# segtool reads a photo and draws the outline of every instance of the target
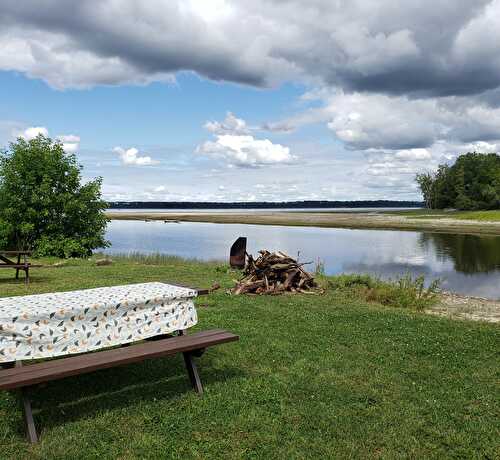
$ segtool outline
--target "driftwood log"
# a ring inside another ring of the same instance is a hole
[[[285,292],[307,292],[311,289],[317,287],[314,277],[302,268],[305,264],[298,263],[298,261],[280,251],[272,253],[266,250],[261,250],[258,257],[255,260],[251,255],[246,254],[247,260],[242,279],[236,281],[236,285],[230,292],[236,295],[248,293],[249,294],[265,294],[272,295],[281,294]]]

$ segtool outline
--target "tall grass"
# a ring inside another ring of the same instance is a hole
[[[415,277],[408,273],[394,280],[385,280],[367,275],[358,275],[360,274],[348,275],[345,274],[329,278],[329,288],[342,292],[347,293],[371,302],[376,302],[384,305],[417,310],[423,310],[432,306],[437,302],[440,289],[440,280],[434,280],[427,286],[423,275]]]
[[[110,254],[98,253],[94,254],[94,258],[108,258],[118,263],[134,263],[145,265],[164,265],[181,264],[187,262],[203,262],[199,259],[195,258],[189,258],[157,252],[158,253],[144,253],[131,251],[127,253],[120,253],[109,255]],[[217,260],[212,260],[208,261],[204,261],[210,264],[221,264],[221,261]]]

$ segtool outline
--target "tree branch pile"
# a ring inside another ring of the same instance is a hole
[[[281,294],[285,292],[296,292],[307,293],[311,289],[317,287],[314,277],[302,268],[305,264],[299,264],[298,261],[280,251],[272,253],[266,250],[260,250],[258,259],[254,259],[251,255],[247,254],[247,262],[243,274],[243,278],[236,282],[236,286],[230,292],[235,295],[244,294],[262,294],[274,295]]]

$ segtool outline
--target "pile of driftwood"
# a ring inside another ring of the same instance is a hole
[[[301,264],[296,260],[281,252],[270,252],[266,250],[260,250],[258,259],[254,259],[251,255],[247,254],[247,262],[243,274],[243,278],[237,282],[236,286],[231,291],[235,295],[247,293],[252,294],[269,294],[274,295],[286,292],[300,292],[305,293],[317,286],[312,275],[307,272],[301,267],[306,264]]]

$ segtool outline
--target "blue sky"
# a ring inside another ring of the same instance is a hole
[[[223,119],[228,111],[233,111],[250,123],[258,123],[269,119],[280,119],[297,110],[297,100],[304,91],[302,86],[287,83],[273,90],[268,90],[235,84],[211,82],[192,73],[180,73],[173,84],[153,83],[146,86],[136,86],[128,85],[77,90],[68,89],[63,91],[51,88],[43,81],[26,78],[23,74],[11,72],[0,72],[0,98],[2,102],[0,118],[16,120],[30,126],[49,126],[53,132],[78,132],[88,148],[104,148],[117,144],[147,145],[178,144],[194,144],[206,138],[202,125],[209,119]]]
[[[5,146],[19,135],[29,139],[40,132],[62,141],[68,152],[75,153],[84,168],[84,178],[102,176],[104,197],[111,200],[184,200],[229,201],[326,199],[333,200],[370,199],[421,199],[414,180],[415,173],[430,170],[466,151],[499,151],[500,142],[500,48],[500,0],[482,0],[458,5],[452,0],[409,0],[403,9],[396,0],[350,2],[319,0],[313,2],[260,0],[249,2],[234,0],[139,1],[83,0],[75,4],[70,15],[63,0],[45,0],[43,9],[35,0],[4,0],[0,6],[0,145]]]

